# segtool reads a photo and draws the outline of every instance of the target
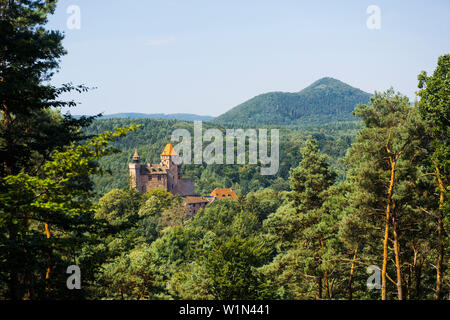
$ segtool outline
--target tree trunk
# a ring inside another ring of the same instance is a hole
[[[390,182],[389,185],[387,199],[387,204],[385,218],[385,229],[383,247],[383,256],[382,279],[382,300],[386,300],[387,296],[386,279],[388,252],[389,229],[391,209],[392,196],[394,184],[395,176],[395,167],[396,163],[390,155],[389,159],[391,170]],[[389,153],[389,148],[388,151]]]
[[[328,277],[327,271],[324,271],[324,277],[325,293],[325,298],[329,300],[331,299],[330,290],[329,288]]]
[[[419,300],[421,299],[422,291],[421,285],[422,275],[422,265],[420,264],[418,264],[415,269],[416,288],[416,299]]]
[[[394,244],[395,262],[396,266],[397,280],[397,285],[396,283],[397,289],[398,299],[403,301],[402,279],[401,265],[400,252],[400,247],[398,235],[398,221],[396,217],[395,207],[395,203],[393,203],[393,224]]]
[[[326,299],[330,299],[331,298],[330,293],[328,279],[328,275],[326,269],[324,272],[323,270],[323,275],[325,290],[325,297]],[[322,236],[320,236],[320,248],[323,249],[324,247],[324,242]],[[322,263],[322,259],[320,257],[320,263]]]
[[[48,284],[48,281],[50,278],[51,269],[50,264],[50,260],[48,265],[45,278],[47,282],[46,290],[47,292],[51,289],[50,288]],[[46,222],[45,225],[45,231],[47,239],[49,239],[51,237],[49,225]]]
[[[413,268],[412,264],[409,264],[408,272],[406,276],[405,284],[406,294],[406,299],[409,300],[411,299],[411,284],[412,278]]]
[[[436,270],[437,274],[436,287],[436,300],[442,299],[443,268],[444,255],[444,251],[443,230],[444,229],[443,222],[443,214],[444,196],[445,188],[441,178],[439,169],[437,165],[435,167],[437,179],[439,186],[440,191],[439,208],[437,228],[439,248],[439,252]]]
[[[355,264],[357,256],[358,249],[358,245],[355,249],[354,255],[353,258],[351,265],[350,275],[349,280],[348,286],[349,294],[349,300],[352,300],[352,296],[353,292],[352,288],[354,272],[355,268]]]
[[[406,295],[407,293],[406,299],[410,300],[414,297],[413,294],[413,283],[417,262],[417,252],[416,248],[412,245],[412,249],[414,253],[413,258],[413,262],[409,264],[407,280],[406,281]]]

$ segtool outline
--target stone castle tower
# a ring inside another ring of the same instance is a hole
[[[132,188],[134,188],[143,193],[155,188],[161,188],[175,195],[187,196],[188,195],[194,195],[194,182],[192,179],[182,178],[181,171],[181,167],[175,163],[175,159],[179,156],[178,155],[171,144],[167,144],[160,156],[161,160],[160,164],[141,164],[139,155],[136,151],[129,166],[130,174],[130,184]]]

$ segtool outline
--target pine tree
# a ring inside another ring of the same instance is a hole
[[[445,250],[449,248],[449,242],[447,234],[448,226],[448,214],[450,207],[448,198],[449,188],[448,180],[450,167],[450,56],[449,54],[439,57],[437,67],[432,76],[427,76],[426,72],[422,72],[419,76],[419,87],[421,90],[417,93],[421,99],[419,103],[421,112],[424,119],[428,121],[431,129],[429,135],[431,139],[430,154],[427,163],[429,169],[433,169],[437,188],[439,191],[439,203],[437,229],[439,245],[439,251],[438,260],[436,266],[437,279],[436,284],[436,299],[441,299],[443,295],[443,280],[447,263],[445,263]]]
[[[331,227],[333,218],[329,216],[329,212],[323,206],[329,195],[329,188],[333,185],[336,175],[330,170],[326,155],[321,154],[316,141],[309,139],[301,150],[302,159],[299,165],[290,172],[291,191],[285,204],[281,206],[275,214],[270,215],[264,227],[270,232],[269,239],[274,242],[279,252],[272,265],[265,268],[267,273],[273,272],[278,273],[278,281],[293,289],[288,289],[289,295],[298,298],[311,297],[312,285],[316,287],[316,299],[331,299],[331,292],[329,278],[330,265],[325,259],[335,231]],[[299,282],[297,287],[286,283],[290,281],[294,283]],[[299,290],[308,292],[294,292]]]
[[[82,92],[88,89],[82,86],[75,87],[69,84],[56,88],[48,83],[57,69],[61,57],[66,53],[62,45],[63,35],[57,31],[49,31],[44,28],[48,15],[54,12],[57,1],[27,0],[12,1],[6,0],[0,0],[0,7],[0,160],[0,177],[12,174],[16,174],[24,169],[31,172],[46,160],[54,149],[84,139],[78,128],[87,125],[93,120],[84,118],[77,120],[68,115],[62,118],[52,108],[68,107],[75,106],[74,101],[62,101],[57,98],[63,93],[75,90]]]
[[[403,299],[404,283],[404,263],[402,259],[404,250],[402,243],[412,243],[408,235],[417,240],[418,234],[408,232],[415,227],[413,222],[417,211],[417,199],[418,190],[415,184],[420,174],[420,163],[424,156],[423,151],[427,144],[422,138],[425,133],[425,126],[418,115],[417,108],[410,105],[408,98],[394,93],[392,89],[384,93],[376,93],[369,105],[359,105],[355,111],[355,115],[361,117],[366,126],[361,130],[347,158],[351,169],[348,175],[349,182],[355,185],[352,204],[355,210],[354,215],[355,221],[359,222],[359,229],[370,230],[370,239],[364,242],[371,248],[370,260],[375,264],[378,255],[382,250],[382,300],[388,299],[387,279],[393,281],[396,286],[398,299]],[[388,261],[390,254],[390,243],[394,244],[393,248],[396,282],[389,277]],[[378,230],[383,230],[383,248],[375,247]],[[362,238],[368,238],[368,233]]]
[[[0,205],[1,259],[6,262],[0,266],[1,277],[7,284],[8,297],[12,299],[40,299],[63,295],[65,287],[63,279],[58,279],[65,272],[59,272],[69,260],[74,260],[76,248],[81,249],[81,244],[90,242],[86,238],[93,215],[91,199],[93,193],[91,175],[104,172],[98,167],[96,160],[103,155],[116,151],[107,144],[124,134],[126,130],[102,135],[90,141],[81,129],[91,123],[94,117],[75,119],[69,115],[61,116],[58,108],[75,106],[74,101],[63,101],[59,98],[62,93],[73,91],[83,92],[88,88],[68,84],[58,88],[49,84],[53,74],[57,71],[60,59],[66,53],[62,45],[62,32],[45,30],[48,15],[54,12],[57,0],[0,0],[0,187],[2,200]],[[87,267],[84,271],[87,278],[91,268]],[[93,225],[91,231],[99,226]]]

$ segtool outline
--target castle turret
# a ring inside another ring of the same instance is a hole
[[[168,191],[174,193],[174,194],[178,192],[179,169],[178,165],[174,161],[178,154],[170,143],[166,145],[166,146],[161,154],[161,164],[166,167],[168,172],[167,179],[167,185]]]
[[[137,151],[137,149],[135,149],[135,152],[133,156],[132,161],[134,163],[140,163],[140,157]]]
[[[174,161],[177,156],[178,158],[178,155],[176,151],[175,151],[173,147],[170,143],[166,145],[166,146],[161,154],[161,164],[170,169],[171,167],[175,165],[175,163]]]
[[[131,162],[130,164],[129,162],[130,179],[130,183],[131,187],[137,189],[141,192],[140,170],[141,165],[140,164],[140,157],[136,149]]]

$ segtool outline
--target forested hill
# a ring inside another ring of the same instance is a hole
[[[309,135],[316,139],[321,150],[329,156],[329,160],[333,168],[339,172],[343,164],[338,160],[344,156],[361,124],[358,122],[339,123],[310,127],[280,126],[280,166],[277,176],[261,176],[259,168],[255,165],[183,165],[184,175],[195,179],[196,193],[207,195],[215,188],[233,187],[239,194],[244,194],[270,186],[274,189],[280,190],[288,188],[289,170],[297,165],[301,159],[300,149]],[[176,129],[186,129],[193,134],[193,123],[184,121],[156,119],[101,119],[95,121],[90,127],[85,130],[85,134],[92,135],[115,130],[122,127],[127,127],[133,124],[142,125],[138,130],[115,142],[114,146],[122,152],[105,157],[100,161],[103,168],[111,170],[113,174],[108,174],[94,177],[95,189],[100,195],[108,192],[114,188],[122,188],[128,186],[128,165],[135,150],[137,150],[143,162],[156,163],[160,162],[160,153],[168,142],[176,143],[170,140],[172,132]],[[218,128],[225,134],[225,129],[206,121],[203,125],[204,130],[211,128]]]
[[[299,92],[294,93],[280,92],[272,92],[259,95],[237,106],[213,120],[213,122],[224,124],[261,125],[299,124],[315,122],[316,123],[326,123],[340,121],[351,121],[355,120],[352,114],[355,107],[362,102],[364,104],[369,102],[371,95],[359,89],[353,87],[338,80],[332,78],[326,77],[315,82],[306,88]]]

